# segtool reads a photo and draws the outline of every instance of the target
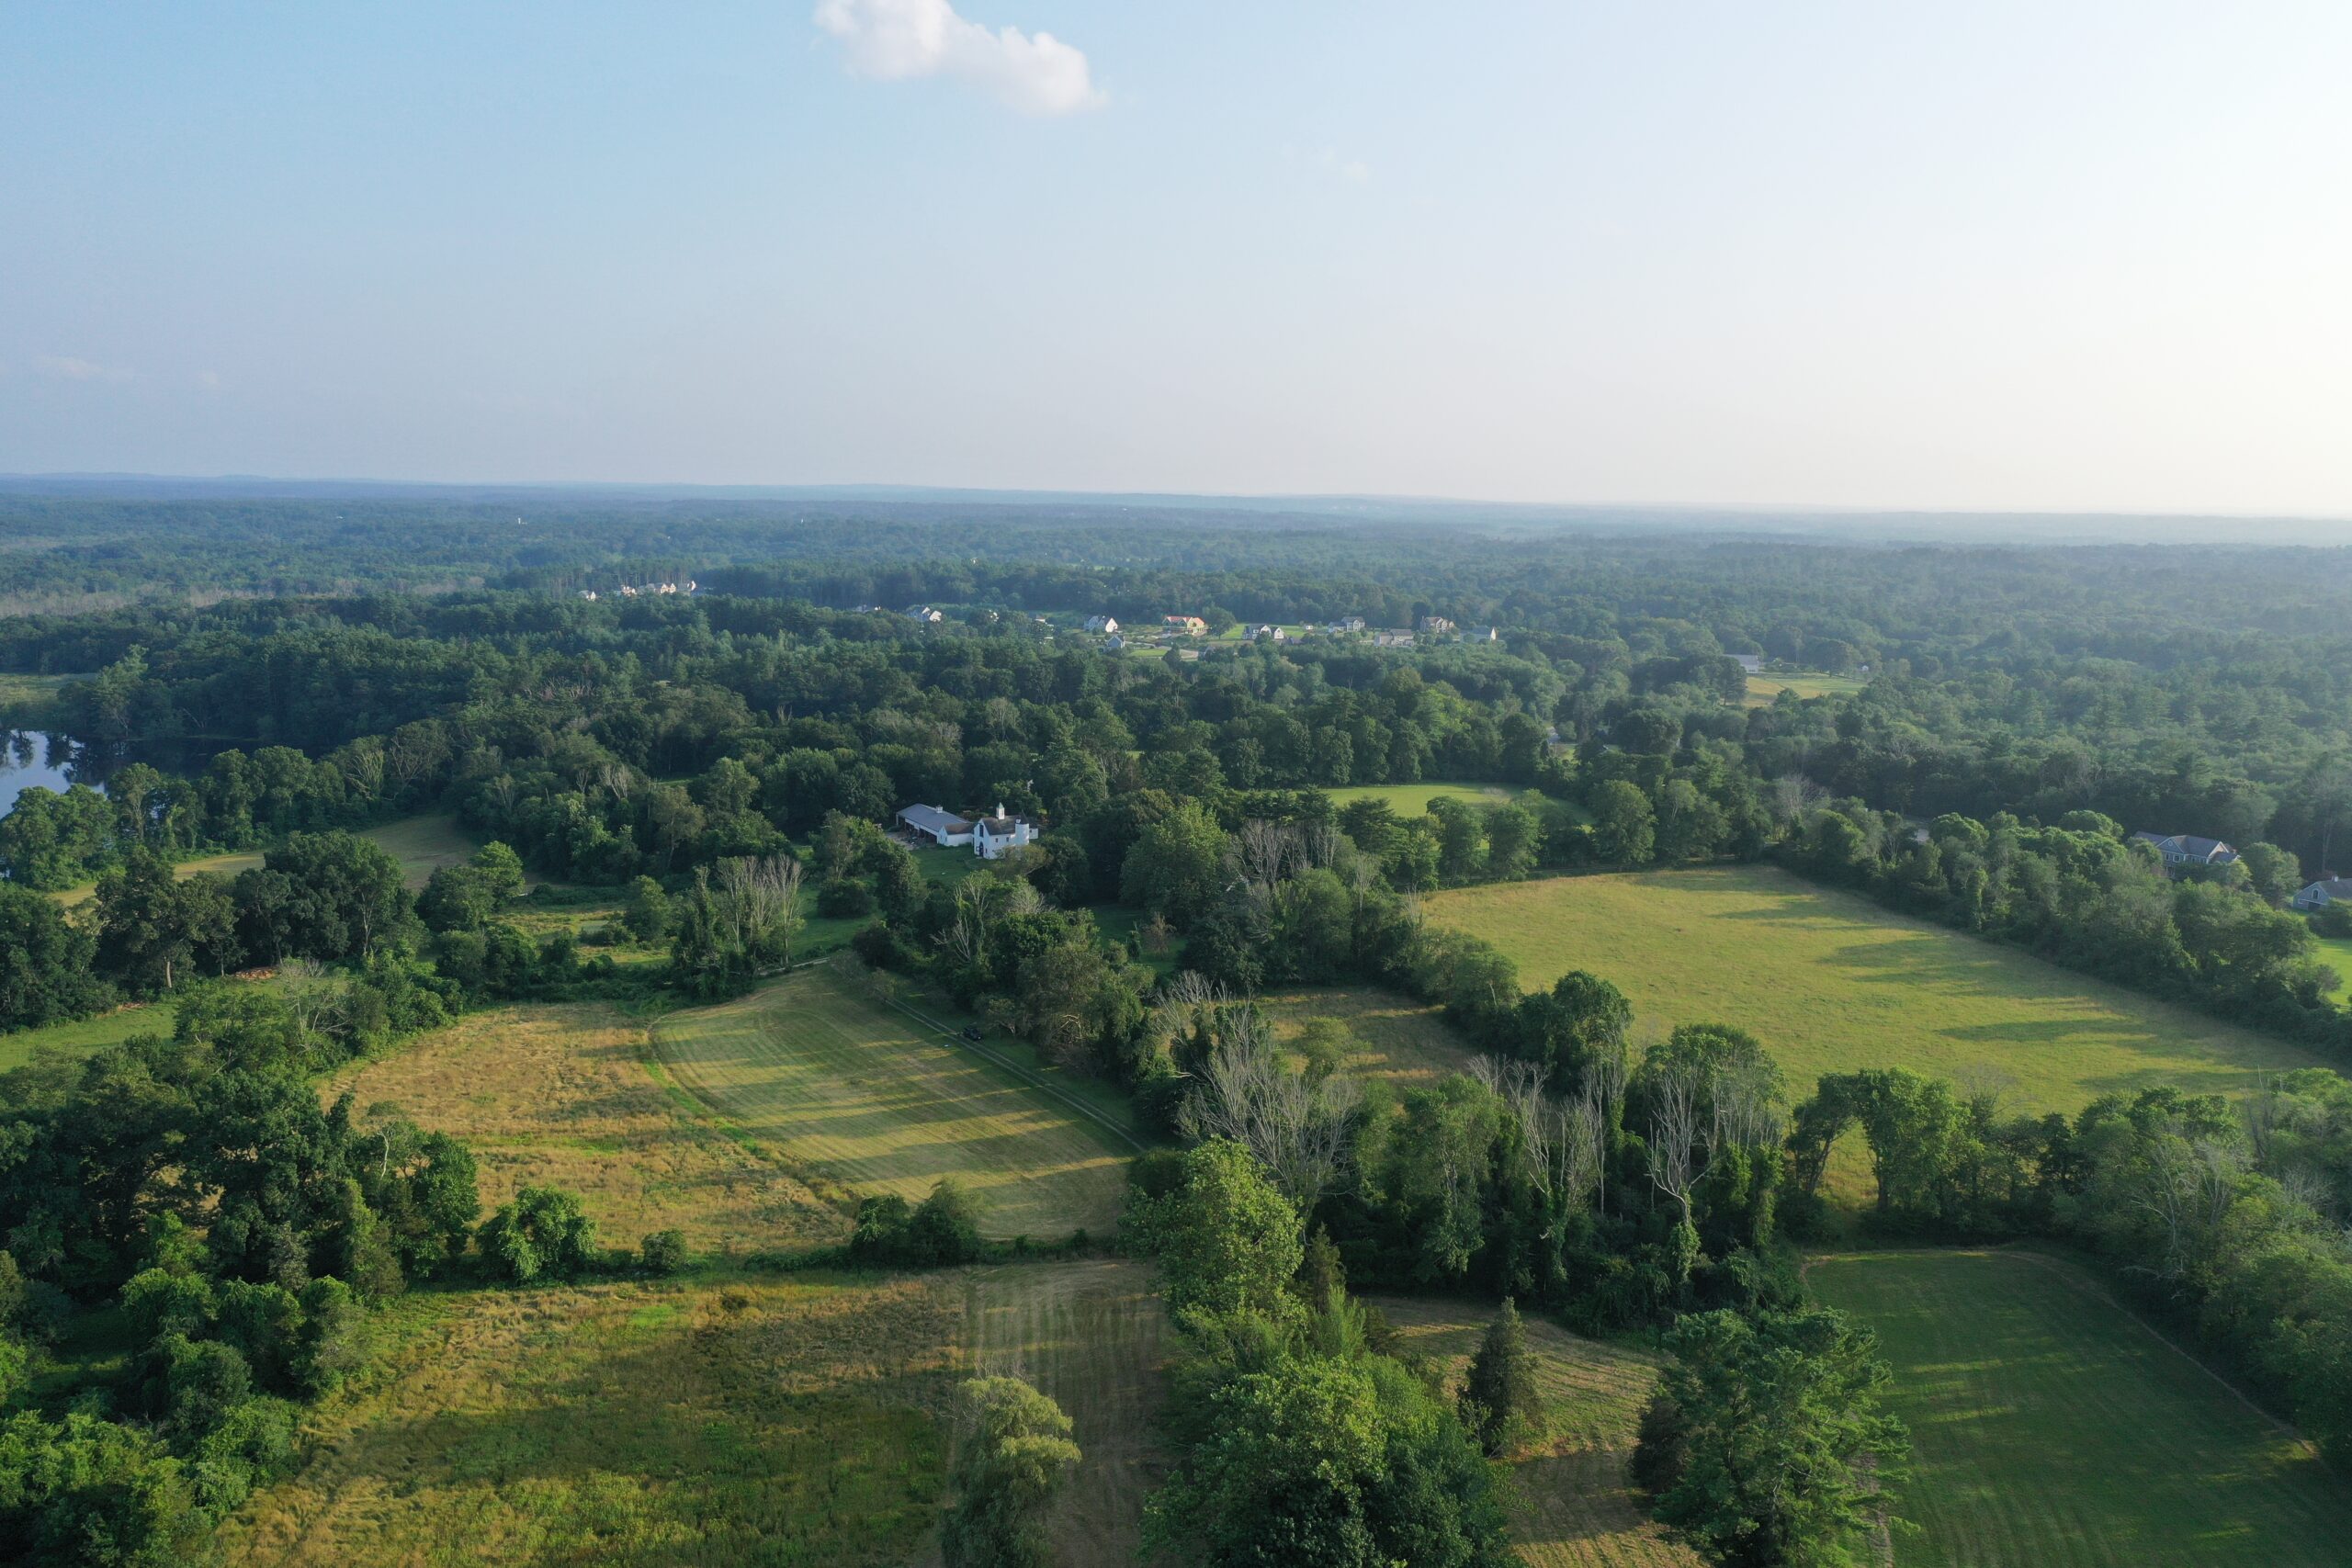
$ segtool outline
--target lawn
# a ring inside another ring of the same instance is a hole
[[[1057,1505],[1051,1529],[1053,1562],[1062,1568],[1126,1568],[1136,1561],[1143,1501],[1164,1472],[1165,1457],[1154,1438],[1153,1423],[1163,1393],[1162,1370],[1175,1344],[1148,1266],[1136,1262],[1110,1259],[995,1269],[965,1276],[967,1365],[975,1375],[1017,1375],[1055,1399],[1073,1419],[1073,1437],[1084,1456]]]
[[[667,1016],[653,1027],[657,1058],[674,1079],[744,1134],[861,1189],[921,1200],[942,1177],[961,1180],[978,1202],[984,1231],[994,1236],[1060,1237],[1081,1226],[1101,1235],[1115,1225],[1131,1145],[1031,1083],[871,999],[847,976],[820,968],[803,970],[731,1002]]]
[[[1497,805],[1510,801],[1520,792],[1510,785],[1489,783],[1419,783],[1414,784],[1358,785],[1324,788],[1323,793],[1340,808],[1358,799],[1385,798],[1395,814],[1408,818],[1425,814],[1430,800],[1442,796],[1479,805]]]
[[[1512,1459],[1510,1506],[1511,1540],[1529,1568],[1698,1568],[1700,1560],[1649,1519],[1624,1479],[1642,1413],[1656,1382],[1658,1363],[1643,1353],[1579,1338],[1532,1316],[1523,1326],[1538,1362],[1537,1382],[1547,1411],[1543,1438]],[[1424,1356],[1443,1370],[1449,1387],[1457,1385],[1492,1314],[1490,1309],[1416,1299],[1374,1299],[1400,1334],[1398,1349]]]
[[[1912,1429],[1917,1468],[1901,1509],[1924,1533],[1897,1540],[1897,1562],[1912,1565],[2035,1564],[2039,1568],[2312,1568],[2346,1562],[2352,1512],[2339,1483],[2311,1450],[2111,1301],[2073,1265],[2029,1252],[1873,1252],[1815,1259],[1808,1275],[1824,1300],[1874,1326],[1895,1375],[1891,1407]]]
[[[2330,994],[2333,999],[2340,1005],[2352,1005],[2352,939],[2316,937],[2319,959],[2336,972],[2339,983]]]
[[[947,1277],[864,1279],[808,1275],[788,1278],[652,1282],[409,1296],[379,1319],[386,1353],[358,1388],[331,1398],[305,1421],[305,1463],[292,1477],[252,1497],[220,1532],[226,1562],[250,1568],[452,1568],[485,1562],[760,1565],[763,1568],[873,1568],[907,1562],[932,1531],[944,1479],[961,1300]]]
[[[476,1156],[485,1209],[507,1201],[521,1186],[555,1184],[576,1191],[607,1243],[633,1247],[647,1232],[678,1227],[695,1249],[787,1249],[845,1240],[849,1226],[847,1196],[767,1149],[731,1137],[695,1099],[672,1087],[653,1058],[647,1024],[605,1003],[508,1006],[476,1013],[380,1058],[348,1066],[322,1085],[326,1100],[348,1090],[361,1116],[379,1105],[465,1142]]]
[[[143,1033],[172,1034],[175,1022],[175,1004],[168,1000],[157,1003],[129,1005],[91,1019],[0,1034],[0,1072],[28,1064],[39,1048],[48,1047],[83,1056]]]
[[[2241,1091],[2262,1072],[2328,1064],[2309,1050],[2064,971],[2016,950],[1890,914],[1857,896],[1820,888],[1771,867],[1745,867],[1548,879],[1444,892],[1428,899],[1429,919],[1489,939],[1518,963],[1522,987],[1546,986],[1568,969],[1583,968],[1616,983],[1634,1003],[1638,1038],[1655,1039],[1679,1023],[1719,1021],[1754,1032],[1776,1055],[1802,1096],[1821,1073],[1885,1066],[2003,1086],[2011,1110],[2072,1111],[2098,1094],[2170,1081],[2194,1091]]]

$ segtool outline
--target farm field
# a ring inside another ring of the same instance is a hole
[[[362,1382],[309,1413],[302,1468],[249,1500],[220,1532],[224,1560],[242,1568],[454,1568],[483,1562],[772,1565],[775,1568],[879,1568],[906,1562],[932,1529],[944,1477],[961,1303],[952,1281],[938,1276],[884,1279],[806,1275],[779,1279],[615,1283],[572,1288],[411,1295],[379,1319],[379,1359]]]
[[[1913,1432],[1917,1473],[1905,1488],[1903,1512],[1924,1531],[1895,1543],[1902,1568],[2018,1563],[2047,1568],[2311,1568],[2344,1562],[2352,1530],[2352,1501],[2312,1451],[2108,1298],[2074,1265],[2031,1252],[1908,1251],[1815,1258],[1808,1276],[1825,1301],[1872,1325],[1895,1375],[1890,1406]]]
[[[1823,1073],[1891,1065],[1952,1078],[1990,1073],[2017,1110],[2072,1111],[2099,1094],[2167,1081],[2195,1091],[2241,1091],[2261,1072],[2325,1065],[2314,1053],[2049,965],[2020,952],[1892,914],[1855,896],[1815,886],[1771,867],[1716,868],[1562,878],[1444,892],[1428,899],[1429,919],[1488,939],[1517,962],[1523,987],[1545,986],[1571,968],[1584,968],[1616,983],[1634,1005],[1637,1038],[1655,1039],[1679,1023],[1717,1021],[1754,1032],[1784,1066],[1799,1096]]]
[[[972,1375],[1018,1375],[1055,1399],[1070,1416],[1082,1459],[1060,1497],[1051,1529],[1053,1561],[1062,1568],[1125,1568],[1136,1561],[1144,1501],[1166,1461],[1153,1436],[1153,1424],[1164,1389],[1160,1371],[1175,1346],[1148,1264],[1107,1259],[996,1269],[966,1275],[966,1365]]]
[[[1543,1438],[1512,1461],[1510,1508],[1512,1541],[1529,1568],[1698,1568],[1701,1560],[1649,1520],[1624,1479],[1643,1410],[1657,1380],[1657,1363],[1641,1353],[1579,1338],[1532,1316],[1524,1321],[1527,1338],[1539,1361],[1538,1381],[1548,1416]],[[1419,1299],[1372,1298],[1399,1333],[1399,1349],[1428,1357],[1443,1368],[1450,1386],[1457,1384],[1492,1314],[1489,1309]]]
[[[676,1081],[744,1134],[857,1188],[921,1201],[942,1177],[958,1179],[976,1200],[987,1235],[1058,1238],[1081,1226],[1100,1235],[1115,1225],[1131,1145],[1017,1077],[861,994],[852,981],[821,968],[804,970],[731,1002],[667,1016],[653,1026],[657,1058]]]
[[[1324,788],[1322,793],[1340,807],[1360,799],[1385,798],[1397,816],[1408,818],[1424,815],[1430,800],[1445,795],[1469,804],[1498,805],[1510,801],[1520,792],[1512,786],[1489,783],[1419,783],[1411,784],[1353,785]]]
[[[695,1249],[787,1249],[845,1240],[849,1227],[847,1199],[765,1150],[733,1139],[690,1097],[669,1086],[653,1061],[646,1024],[604,1003],[509,1006],[474,1014],[378,1059],[354,1065],[322,1084],[322,1098],[351,1092],[359,1116],[380,1105],[466,1143],[476,1155],[485,1211],[505,1201],[522,1186],[554,1184],[577,1191],[605,1244],[633,1247],[649,1231],[680,1228]]]
[[[1361,1076],[1406,1082],[1427,1082],[1464,1069],[1476,1054],[1443,1020],[1440,1009],[1392,992],[1363,987],[1301,987],[1258,998],[1273,1022],[1278,1040],[1286,1044],[1297,1037],[1309,1019],[1329,1018],[1341,1023],[1363,1048],[1349,1062],[1349,1070]]]

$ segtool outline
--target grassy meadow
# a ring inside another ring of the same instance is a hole
[[[1547,1411],[1544,1434],[1510,1461],[1510,1539],[1529,1568],[1698,1568],[1701,1560],[1650,1520],[1624,1478],[1642,1414],[1657,1379],[1658,1362],[1640,1352],[1579,1338],[1532,1316],[1524,1321],[1528,1341],[1538,1360],[1537,1382]],[[1398,1350],[1425,1357],[1442,1369],[1450,1386],[1458,1383],[1492,1314],[1491,1309],[1417,1299],[1374,1298],[1399,1335]]]
[[[1824,1300],[1874,1327],[1895,1376],[1890,1408],[1911,1428],[1917,1467],[1900,1510],[1923,1531],[1896,1540],[1902,1568],[2011,1564],[2052,1568],[2313,1568],[2346,1562],[2352,1511],[2341,1483],[2307,1447],[2114,1303],[2074,1265],[2030,1251],[1871,1252],[1815,1259],[1808,1275]]]
[[[358,836],[374,841],[388,851],[401,865],[406,884],[413,891],[423,887],[435,869],[464,862],[485,841],[462,828],[452,814],[434,814],[402,818],[361,831]],[[243,870],[262,865],[265,854],[257,851],[199,857],[176,863],[175,873],[184,879],[204,871],[232,876]],[[71,908],[92,899],[95,884],[61,891],[53,896]]]
[[[932,1531],[944,1469],[963,1312],[954,1281],[939,1277],[802,1277],[646,1282],[409,1296],[389,1307],[377,1327],[383,1353],[359,1386],[331,1398],[305,1418],[305,1463],[293,1476],[251,1498],[220,1533],[225,1561],[243,1568],[451,1568],[485,1562],[869,1568],[906,1562]]]
[[[1520,792],[1512,786],[1489,783],[1419,783],[1411,784],[1353,785],[1324,788],[1321,792],[1340,808],[1358,799],[1385,798],[1397,816],[1411,818],[1424,815],[1431,799],[1448,797],[1481,806],[1505,804]]]
[[[1362,987],[1316,987],[1262,995],[1258,999],[1273,1021],[1277,1039],[1285,1043],[1297,1038],[1310,1019],[1331,1019],[1344,1027],[1359,1047],[1348,1062],[1348,1070],[1361,1076],[1408,1083],[1430,1081],[1465,1069],[1476,1053],[1442,1018],[1442,1010],[1389,991]]]
[[[2326,1064],[2309,1050],[2055,967],[2014,949],[1891,914],[1860,897],[1816,886],[1771,867],[1714,867],[1682,871],[1558,878],[1444,892],[1428,899],[1429,919],[1488,939],[1515,960],[1530,989],[1578,967],[1610,979],[1633,1000],[1639,1036],[1650,1039],[1682,1022],[1719,1021],[1751,1030],[1774,1052],[1801,1096],[1822,1073],[1890,1065],[1964,1081],[1986,1079],[2003,1086],[2012,1110],[2073,1111],[2098,1094],[2169,1081],[2197,1091],[2240,1091],[2261,1072]]]
[[[917,1201],[944,1176],[963,1181],[978,1204],[983,1230],[991,1236],[1058,1238],[1081,1226],[1101,1235],[1114,1227],[1130,1146],[1021,1078],[871,999],[847,976],[818,968],[803,970],[734,1001],[665,1016],[652,1029],[657,1059],[666,1072],[741,1133],[863,1190],[893,1192]]]
[[[2339,1005],[2352,1005],[2352,939],[2315,937],[2318,946],[2318,957],[2337,973],[2338,983],[2330,995]]]
[[[354,1064],[322,1085],[326,1100],[349,1091],[360,1114],[381,1105],[466,1143],[476,1155],[485,1207],[505,1202],[521,1186],[554,1184],[577,1191],[607,1244],[633,1247],[649,1231],[680,1228],[695,1249],[782,1250],[845,1240],[849,1226],[847,1196],[722,1128],[698,1100],[673,1087],[654,1059],[647,1024],[605,1003],[507,1006],[474,1014],[375,1060]]]
[[[1775,675],[1756,674],[1747,677],[1746,705],[1753,707],[1770,706],[1782,690],[1792,692],[1800,700],[1824,696],[1849,694],[1862,690],[1868,682],[1859,678],[1822,673],[1786,673]]]

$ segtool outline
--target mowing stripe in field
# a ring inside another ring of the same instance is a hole
[[[1807,1274],[1822,1299],[1874,1327],[1896,1376],[1890,1406],[1912,1428],[1917,1474],[1903,1487],[1899,1511],[1923,1529],[1895,1543],[1902,1566],[2025,1564],[2049,1568],[2312,1568],[2352,1561],[2352,1500],[2308,1447],[2106,1296],[2080,1269],[2033,1252],[1927,1250],[1816,1258]]]
[[[921,1201],[944,1176],[956,1178],[977,1199],[985,1232],[995,1236],[1059,1237],[1080,1226],[1100,1234],[1114,1226],[1123,1188],[1123,1145],[1114,1135],[995,1066],[924,1034],[919,1026],[873,1004],[827,970],[804,970],[728,1004],[670,1015],[653,1029],[655,1050],[678,1082],[748,1134],[861,1189]]]

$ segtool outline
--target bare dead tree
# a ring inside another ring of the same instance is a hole
[[[731,857],[718,862],[716,870],[721,895],[717,902],[720,919],[727,922],[735,943],[748,953],[763,953],[773,951],[786,967],[790,965],[792,944],[805,920],[798,905],[804,870],[798,861],[788,855]]]
[[[1784,828],[1821,807],[1828,798],[1826,790],[1800,773],[1783,773],[1773,781],[1768,795],[1768,807],[1777,824]]]
[[[1303,1213],[1310,1211],[1344,1171],[1351,1118],[1361,1094],[1356,1081],[1340,1074],[1312,1081],[1288,1068],[1262,1025],[1240,1021],[1257,1017],[1253,1010],[1234,1010],[1232,1032],[1216,1046],[1179,1114],[1179,1130],[1191,1139],[1226,1138],[1243,1145],[1264,1164],[1276,1183]]]
[[[1338,861],[1343,836],[1335,824],[1329,821],[1317,821],[1305,825],[1298,834],[1306,865],[1314,868],[1329,868]]]
[[[1715,1074],[1708,1087],[1707,1100],[1710,1123],[1707,1134],[1707,1164],[1724,1148],[1778,1145],[1781,1133],[1781,1119],[1773,1099],[1773,1081],[1770,1070],[1759,1066],[1727,1068]]]
[[[1675,1068],[1659,1074],[1647,1092],[1653,1105],[1648,1152],[1649,1171],[1653,1183],[1676,1201],[1686,1224],[1692,1218],[1690,1193],[1696,1173],[1695,1163],[1700,1134],[1700,1114],[1697,1087],[1689,1072]]]
[[[1287,825],[1254,818],[1245,822],[1233,837],[1231,852],[1239,876],[1254,892],[1269,896],[1304,852],[1295,830]]]

